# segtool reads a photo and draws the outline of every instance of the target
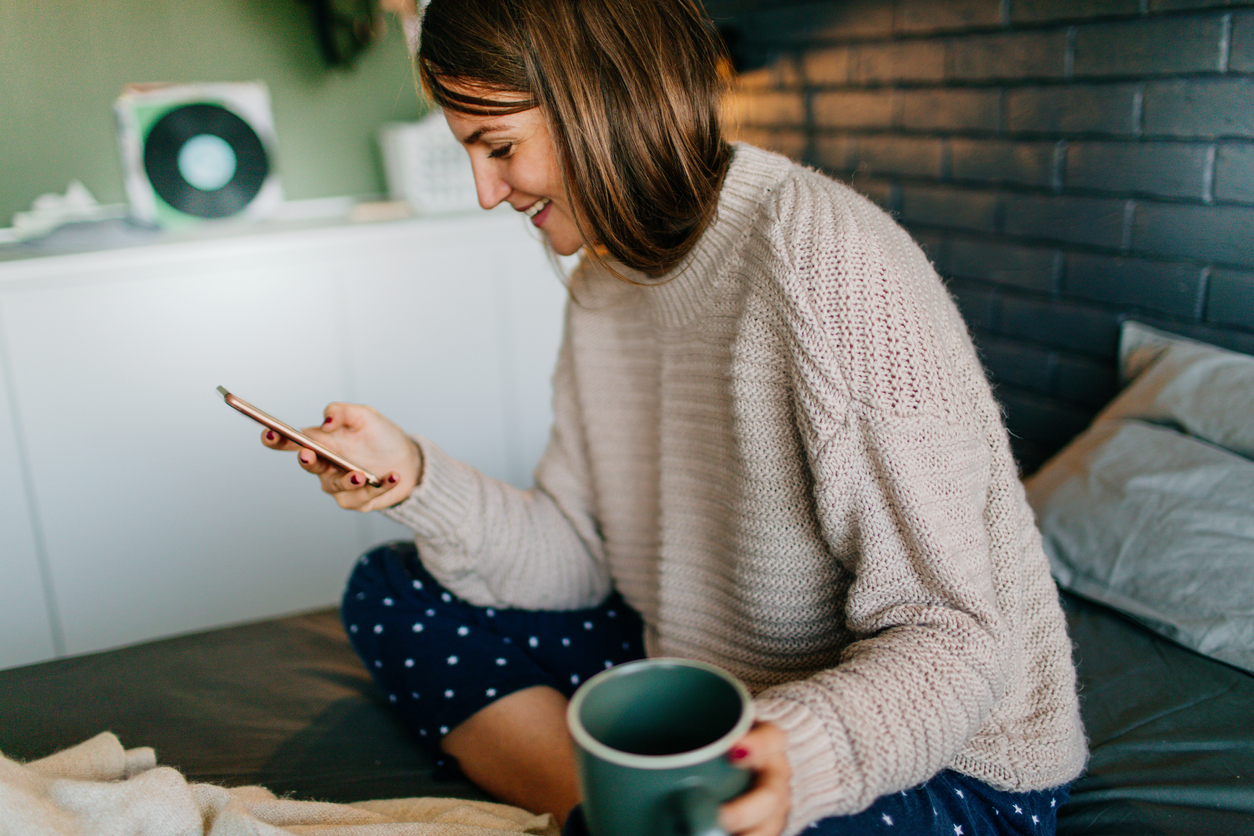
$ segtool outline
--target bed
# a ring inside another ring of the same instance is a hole
[[[1083,712],[1093,754],[1060,818],[1060,834],[1233,834],[1254,832],[1254,637],[1250,634],[1254,593],[1254,359],[1127,322],[1120,348],[1120,370],[1127,386],[1082,435],[1026,481],[1030,499],[1036,507],[1075,645]],[[128,746],[154,747],[160,761],[195,781],[228,786],[263,785],[281,796],[339,803],[417,796],[485,799],[472,785],[437,765],[392,719],[384,698],[350,649],[334,609],[325,609],[0,672],[0,752],[17,762],[39,758],[108,730]]]

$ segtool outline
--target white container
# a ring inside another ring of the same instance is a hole
[[[418,215],[437,215],[469,212],[479,209],[471,165],[466,151],[451,133],[443,116],[438,111],[418,121],[386,123],[380,130],[380,143],[390,198],[407,201]]]

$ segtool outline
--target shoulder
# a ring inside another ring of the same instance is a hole
[[[850,224],[870,230],[880,226],[898,228],[894,220],[882,209],[847,185],[817,170],[774,153],[739,142],[735,147],[735,155],[724,185],[724,198],[720,203],[720,211],[743,201],[756,205],[762,212],[754,219],[759,223],[776,223],[787,228],[805,228],[818,224],[828,228],[834,222],[842,226]]]
[[[748,146],[737,146],[737,159],[743,154],[763,171],[758,182],[760,201],[749,243],[758,265],[749,272],[773,287],[801,344],[826,358],[825,367],[840,370],[855,399],[897,412],[936,409],[951,397],[953,367],[949,358],[966,353],[966,330],[949,295],[923,250],[888,213],[848,186],[814,170]]]
[[[752,146],[738,144],[720,204],[720,216],[741,228],[748,238],[756,239],[763,256],[775,262],[770,269],[778,281],[801,284],[794,289],[814,293],[856,292],[866,288],[866,281],[933,281],[936,276],[925,254],[909,234],[887,212],[849,186],[821,172]]]

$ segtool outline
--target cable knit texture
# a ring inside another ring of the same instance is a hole
[[[847,187],[772,154],[740,144],[721,195],[717,219],[685,262],[660,286],[635,286],[583,262],[571,278],[572,297],[554,383],[555,426],[532,490],[521,491],[488,479],[419,438],[428,461],[422,484],[389,515],[415,529],[423,558],[435,577],[474,604],[559,609],[592,605],[615,585],[646,620],[648,653],[695,658],[721,665],[741,677],[755,694],[758,715],[786,729],[794,775],[789,834],[820,817],[858,812],[883,794],[919,784],[947,766],[1008,790],[1046,789],[1076,778],[1087,757],[1065,622],[994,399],[960,315],[922,251],[890,217]]]

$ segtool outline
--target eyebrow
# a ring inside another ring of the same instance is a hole
[[[507,126],[500,124],[488,125],[482,127],[475,131],[464,139],[463,143],[467,145],[472,145],[479,141],[484,134],[496,132],[505,130]]]

